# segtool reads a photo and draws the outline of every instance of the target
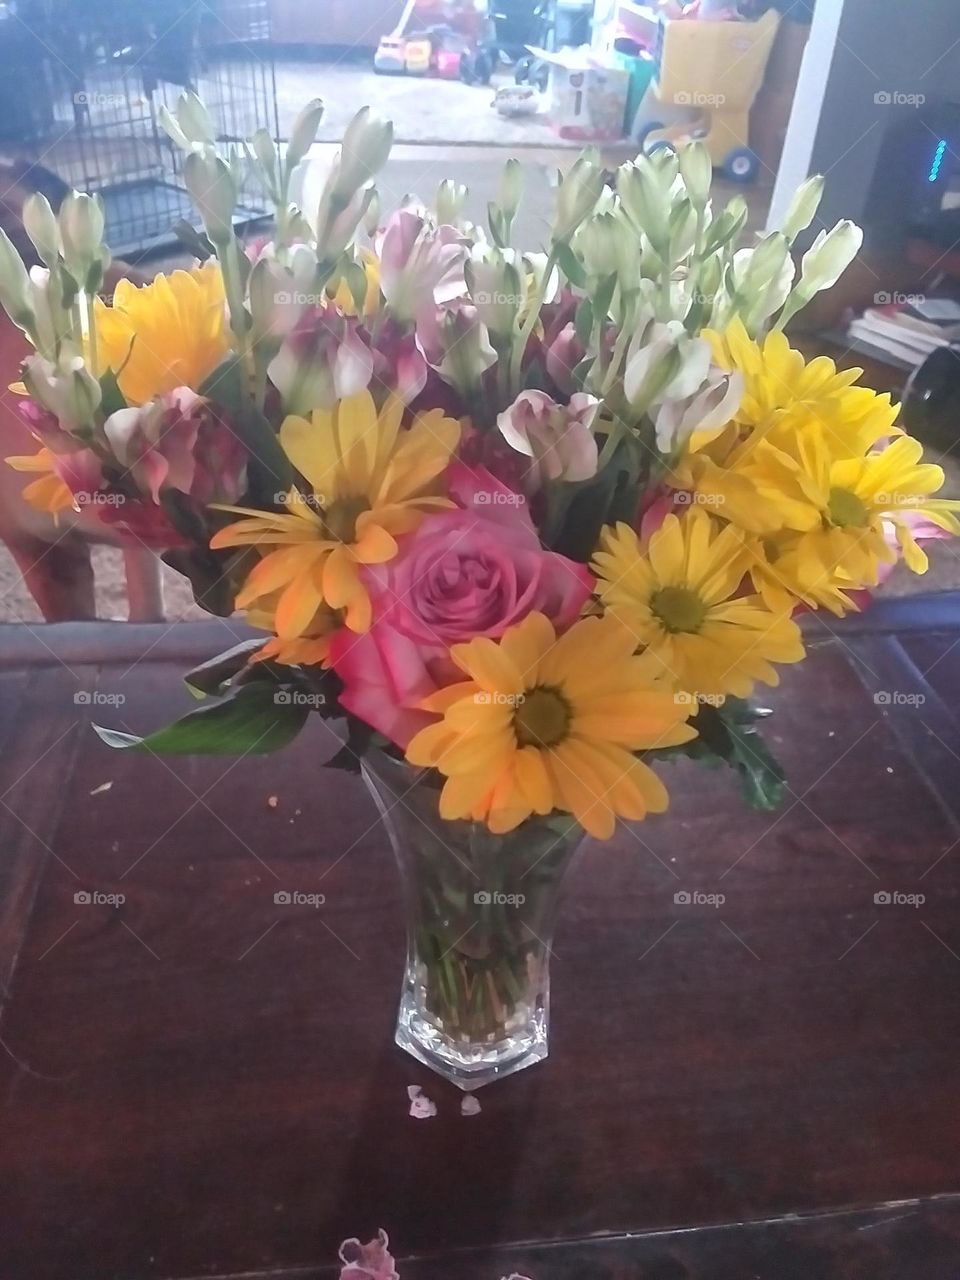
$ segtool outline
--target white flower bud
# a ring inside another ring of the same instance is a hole
[[[85,276],[91,264],[99,260],[104,227],[104,214],[101,197],[71,191],[64,199],[61,205],[58,219],[65,261],[68,268],[82,286],[85,282]]]
[[[553,235],[555,241],[566,241],[595,207],[603,186],[603,172],[588,156],[583,155],[578,158],[567,174],[561,177],[557,198]]]
[[[27,271],[19,254],[4,231],[0,228],[0,303],[13,323],[25,331],[29,331],[34,323],[34,318],[30,296],[30,283]]]
[[[393,142],[393,124],[373,114],[368,106],[363,106],[352,119],[344,135],[336,171],[335,192],[341,199],[348,199],[380,170],[388,158]]]
[[[842,220],[830,232],[822,231],[802,259],[799,290],[806,299],[819,292],[833,287],[856,256],[863,244],[863,232],[861,228],[849,220]]]
[[[804,182],[796,192],[786,214],[782,230],[790,244],[812,223],[820,204],[824,188],[824,177],[815,175]]]
[[[286,171],[288,176],[307,154],[314,142],[324,111],[324,102],[316,97],[306,104],[299,113],[292,127],[287,145],[285,160]]]
[[[185,91],[179,98],[176,109],[176,117],[181,131],[190,143],[211,145],[215,144],[216,138],[212,122],[205,106],[193,91]]]
[[[678,155],[680,172],[688,195],[695,208],[703,209],[709,197],[713,175],[710,154],[703,142],[697,141],[680,148]]]
[[[501,177],[498,204],[508,218],[512,220],[515,216],[519,207],[523,186],[521,165],[514,157],[506,160]]]
[[[232,216],[237,196],[234,180],[227,164],[220,157],[193,152],[187,158],[184,165],[184,177],[189,193],[202,218],[206,232],[214,244],[222,244],[233,239]]]
[[[54,266],[58,261],[61,242],[57,219],[47,198],[39,193],[32,193],[25,201],[23,207],[23,223],[29,237],[42,261],[48,266]]]
[[[458,226],[467,193],[467,187],[450,179],[444,179],[438,186],[436,201],[437,220],[439,224]]]

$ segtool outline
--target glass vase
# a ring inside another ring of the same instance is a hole
[[[406,909],[407,955],[395,1041],[411,1055],[467,1092],[540,1061],[548,1054],[550,954],[563,879],[582,840],[583,830],[568,816],[533,817],[508,834],[495,836],[481,823],[442,820],[438,812],[441,780],[429,771],[419,770],[376,750],[364,758],[363,775],[379,809],[400,868]]]

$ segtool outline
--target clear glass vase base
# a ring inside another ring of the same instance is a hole
[[[401,1005],[395,1037],[396,1044],[421,1063],[465,1092],[471,1092],[539,1062],[548,1057],[548,1044],[546,1018],[540,1011],[515,1034],[486,1047],[472,1043],[462,1047],[435,1027],[405,1002]]]

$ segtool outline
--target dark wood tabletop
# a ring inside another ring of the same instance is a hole
[[[0,627],[0,1099],[0,1280],[157,1280],[254,1275],[286,1280],[331,1274],[341,1238],[388,1230],[403,1280],[497,1280],[515,1269],[540,1280],[952,1280],[960,1276],[960,598],[949,595],[881,604],[860,619],[809,625],[810,658],[769,695],[768,740],[788,768],[791,793],[779,814],[746,812],[730,776],[680,763],[665,769],[672,811],[589,849],[572,874],[554,951],[552,1052],[548,1062],[480,1091],[481,1114],[461,1116],[461,1095],[392,1045],[404,939],[396,872],[360,780],[320,768],[336,744],[319,718],[290,750],[266,757],[163,759],[111,752],[92,735],[90,721],[143,732],[192,705],[180,673],[243,633],[232,623]],[[419,1083],[439,1108],[435,1119],[410,1118],[406,1090]],[[274,904],[277,890],[324,894],[321,908]],[[721,906],[684,905],[675,894],[723,894]],[[124,895],[122,905],[83,901],[85,895]]]

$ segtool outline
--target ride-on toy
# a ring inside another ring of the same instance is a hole
[[[661,18],[656,52],[657,70],[641,110],[645,119],[637,139],[646,152],[665,146],[678,146],[691,140],[702,140],[707,146],[714,166],[729,178],[743,183],[755,179],[760,162],[748,144],[750,109],[759,90],[779,21],[779,13],[770,9],[757,21],[719,21]]]

